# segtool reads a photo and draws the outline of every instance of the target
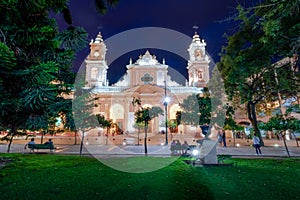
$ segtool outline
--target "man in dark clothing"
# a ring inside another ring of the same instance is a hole
[[[224,129],[222,132],[222,136],[223,146],[226,147],[226,137]]]
[[[202,134],[206,136],[204,137],[207,138],[209,134],[208,135],[209,131],[209,126],[206,124],[202,125],[200,127],[202,131]]]

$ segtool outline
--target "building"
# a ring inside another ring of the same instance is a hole
[[[180,110],[179,103],[188,96],[194,93],[201,93],[204,86],[206,86],[209,80],[209,66],[210,60],[205,50],[206,44],[199,36],[196,32],[187,50],[189,54],[189,59],[186,67],[188,74],[188,78],[183,86],[172,79],[168,72],[170,68],[163,59],[160,63],[156,58],[156,56],[147,51],[135,61],[130,60],[126,66],[127,70],[122,79],[113,85],[109,85],[109,77],[107,77],[107,72],[109,68],[106,61],[106,55],[107,47],[99,32],[96,38],[90,42],[90,52],[85,61],[85,75],[86,87],[93,88],[93,95],[97,99],[95,103],[94,114],[102,114],[108,119],[112,119],[117,125],[119,130],[131,132],[135,132],[134,123],[134,113],[136,109],[132,104],[133,97],[137,97],[141,98],[142,106],[160,106],[164,111],[164,100],[167,95],[171,100],[167,106],[167,119],[176,119],[176,112]],[[165,116],[159,116],[151,121],[149,128],[149,132],[156,133],[160,132],[165,126]],[[179,131],[185,131],[186,127],[179,127]]]

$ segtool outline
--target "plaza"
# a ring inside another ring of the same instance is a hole
[[[119,157],[144,156],[144,149],[142,141],[138,147],[136,144],[125,144],[126,140],[130,136],[124,135],[117,135],[108,139],[107,144],[106,143],[106,137],[94,135],[84,142],[84,147],[83,154],[88,156],[92,154],[102,158]],[[223,147],[221,144],[217,144],[217,155],[221,155],[226,154],[235,157],[242,157],[246,158],[250,157],[257,158],[254,147],[252,147],[252,139],[236,139],[234,147],[234,139],[227,138],[227,148]],[[80,141],[79,137],[77,137],[77,145],[74,145],[74,136],[70,134],[65,135],[49,136],[44,136],[44,141],[46,141],[50,138],[52,139],[56,148],[53,154],[64,154],[79,155]],[[284,158],[288,156],[282,140],[272,139],[264,139],[265,146],[261,148],[263,155],[258,158]],[[161,157],[171,156],[170,146],[161,145],[161,141],[164,141],[164,135],[156,135],[156,136],[148,138],[148,155]],[[23,137],[19,137],[14,140],[11,149],[11,153],[29,153],[29,150],[24,150],[24,145],[30,140]],[[288,140],[287,143],[291,157],[300,158],[300,147],[297,147],[296,140]],[[6,153],[8,143],[1,141],[0,144],[0,153]],[[174,136],[174,138],[181,140],[186,140],[186,136]],[[38,150],[37,153],[49,153],[49,150]],[[36,136],[35,139],[36,143],[40,143],[40,136]],[[190,145],[197,145],[196,141],[191,140]]]

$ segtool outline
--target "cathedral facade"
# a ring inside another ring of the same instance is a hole
[[[159,106],[165,111],[165,116],[160,116],[152,120],[149,126],[149,132],[156,133],[164,130],[166,117],[169,120],[176,119],[176,112],[181,110],[179,104],[188,96],[194,93],[201,93],[204,86],[206,86],[209,80],[209,66],[210,60],[205,49],[206,45],[205,41],[200,39],[199,35],[195,33],[187,50],[189,54],[189,59],[186,68],[188,77],[184,84],[180,84],[173,80],[169,73],[169,68],[164,59],[160,62],[156,59],[156,56],[147,51],[133,62],[132,58],[126,66],[126,72],[120,81],[112,85],[109,85],[109,77],[106,76],[109,69],[106,59],[106,55],[107,47],[99,32],[96,38],[90,42],[90,52],[85,61],[85,86],[88,88],[93,88],[93,94],[96,100],[93,113],[103,115],[107,119],[112,119],[117,126],[118,131],[122,131],[132,133],[136,131],[134,124],[134,113],[137,108],[132,105],[133,98],[140,98],[143,107]],[[180,126],[177,132],[187,132],[186,127]],[[166,107],[165,100],[167,96],[170,100]],[[116,129],[111,131],[117,131]]]

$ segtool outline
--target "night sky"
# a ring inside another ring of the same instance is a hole
[[[120,0],[119,4],[109,10],[106,14],[102,16],[96,13],[93,0],[71,0],[69,5],[72,13],[74,25],[83,27],[88,33],[89,41],[96,36],[99,31],[101,32],[104,40],[112,36],[121,32],[136,28],[145,27],[161,27],[178,31],[192,37],[195,31],[193,28],[195,25],[199,27],[197,31],[201,38],[205,39],[207,44],[206,49],[215,62],[219,61],[218,55],[221,50],[222,45],[226,42],[223,36],[225,32],[231,34],[235,28],[235,24],[232,22],[229,23],[227,19],[233,16],[235,12],[235,8],[237,4],[237,0],[153,0]],[[115,82],[124,74],[130,57],[135,61],[140,54],[144,54],[147,49],[140,49],[125,54],[116,60],[109,66],[108,75],[111,84]],[[186,77],[187,75],[186,69],[187,61],[172,53],[163,50],[149,49],[151,54],[155,54],[160,63],[163,57],[169,66],[177,70]],[[77,54],[77,58],[74,64],[74,68],[78,69],[89,52],[89,45],[85,49]],[[58,17],[61,29],[65,28],[67,24],[63,23],[62,17]],[[247,1],[249,5],[254,5],[253,1]],[[243,5],[246,0],[238,1]],[[113,51],[108,45],[108,51]],[[185,49],[189,48],[186,45]]]

